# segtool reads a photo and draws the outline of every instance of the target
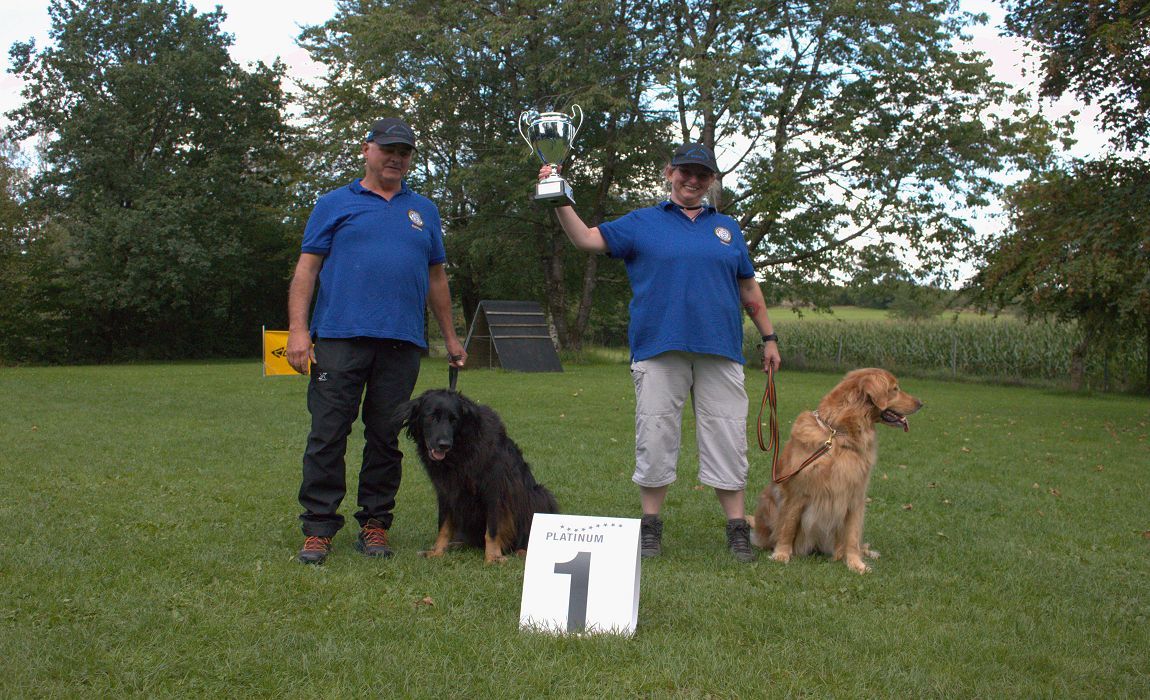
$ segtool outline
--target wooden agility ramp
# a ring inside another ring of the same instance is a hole
[[[469,367],[501,368],[512,371],[533,372],[563,372],[562,366],[551,336],[545,313],[539,303],[526,301],[484,300],[479,303],[465,342]]]

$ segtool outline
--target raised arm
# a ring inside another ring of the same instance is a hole
[[[583,251],[598,253],[607,253],[609,249],[606,242],[597,227],[588,227],[575,211],[573,207],[564,205],[556,208],[556,215],[562,228],[573,245]],[[539,179],[542,180],[551,174],[553,165],[544,164],[539,171]],[[556,172],[560,168],[556,167]]]

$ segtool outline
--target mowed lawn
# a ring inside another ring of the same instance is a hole
[[[296,498],[307,419],[302,378],[262,378],[256,362],[93,367],[0,369],[0,475],[4,488],[0,514],[9,532],[0,563],[0,697],[423,698],[1150,697],[1150,400],[908,379],[902,385],[927,403],[906,432],[880,427],[880,459],[871,483],[865,539],[883,554],[865,577],[823,557],[739,565],[724,549],[723,519],[713,495],[695,480],[693,421],[687,420],[680,474],[665,508],[665,556],[643,563],[638,629],[634,637],[555,638],[518,630],[523,561],[485,567],[480,551],[457,552],[435,562],[416,556],[435,539],[435,501],[418,461],[409,456],[391,538],[399,554],[391,561],[367,560],[352,550],[353,527],[342,531],[326,567],[304,567],[293,560],[301,541]],[[629,479],[633,461],[633,390],[625,363],[567,367],[561,375],[465,370],[460,390],[499,411],[542,482],[554,491],[566,513],[638,517],[638,493]],[[838,374],[783,372],[777,377],[783,431],[838,380]],[[753,446],[749,506],[769,477],[769,459]],[[427,362],[418,390],[447,384],[442,361]],[[763,374],[747,372],[753,422],[761,394]],[[349,448],[351,494],[361,440],[358,428]],[[343,507],[350,521],[355,495]]]

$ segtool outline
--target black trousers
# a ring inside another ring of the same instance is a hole
[[[348,436],[358,415],[362,398],[365,443],[358,487],[358,510],[355,515],[361,526],[371,519],[376,519],[386,528],[390,528],[395,499],[401,481],[403,456],[398,447],[399,424],[393,420],[397,407],[410,398],[418,377],[421,349],[415,345],[402,341],[372,338],[320,339],[315,340],[315,362],[311,367],[307,401],[312,423],[303,460],[303,476],[298,500],[305,509],[300,518],[305,536],[333,536],[344,525],[344,518],[337,511],[346,493],[345,456]]]

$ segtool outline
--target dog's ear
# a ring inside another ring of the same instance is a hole
[[[398,428],[407,428],[409,435],[414,431],[419,422],[415,419],[418,414],[420,403],[418,398],[404,402],[397,407],[392,418],[393,424]]]
[[[465,422],[476,425],[480,422],[480,406],[460,393],[459,398],[459,402],[461,419]]]
[[[888,406],[892,385],[891,379],[885,372],[875,371],[869,371],[859,378],[859,390],[865,395],[865,399],[872,403],[880,412]]]

